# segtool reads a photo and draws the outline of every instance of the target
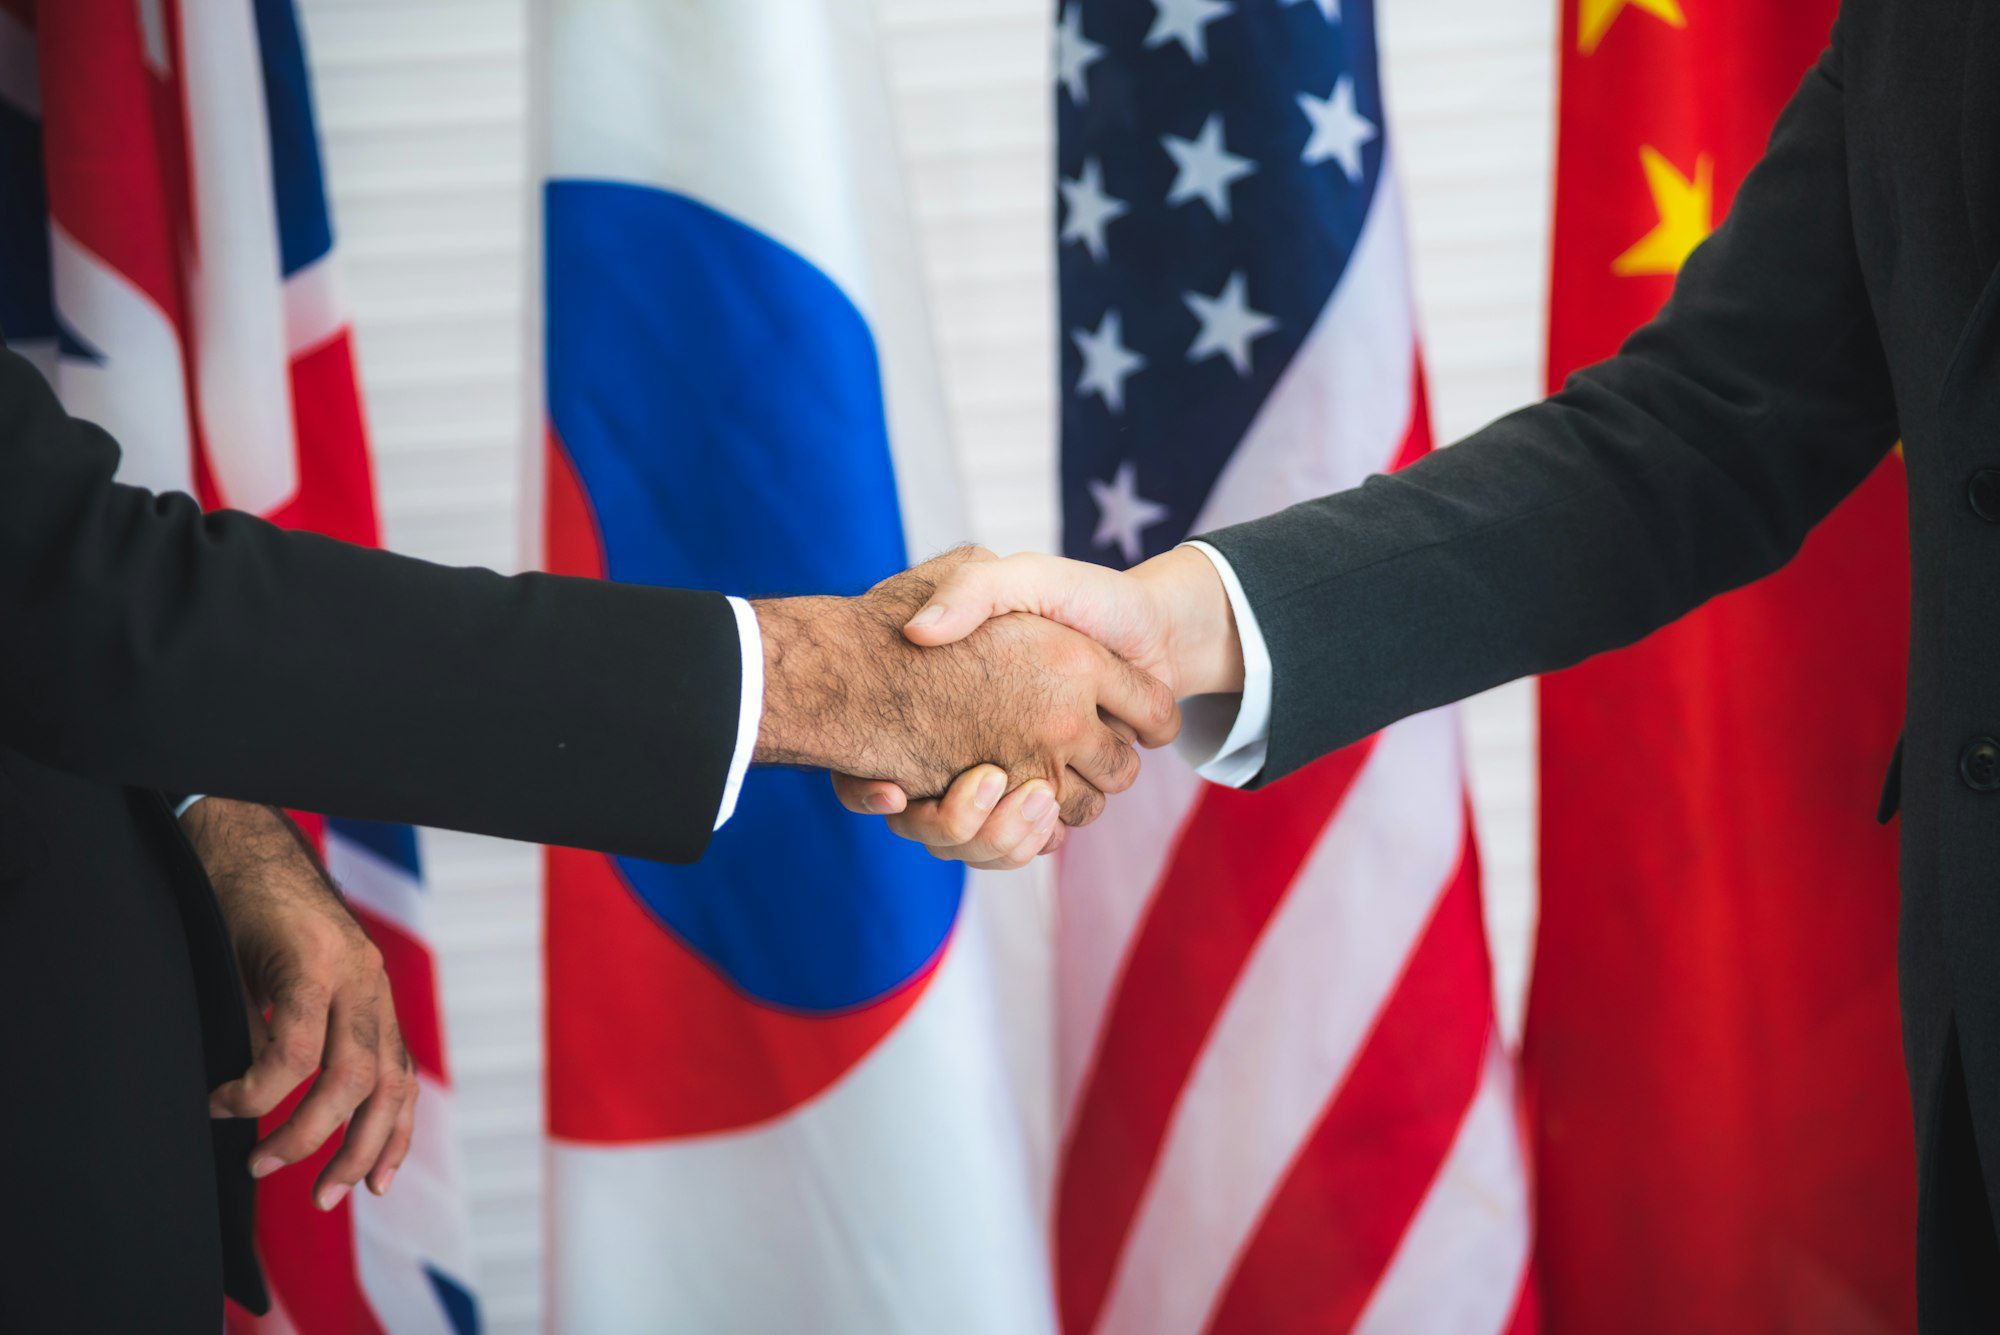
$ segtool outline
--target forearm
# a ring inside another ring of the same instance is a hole
[[[323,876],[324,872],[317,854],[284,810],[270,805],[207,796],[191,804],[180,816],[181,829],[217,888],[269,876],[274,870],[306,863]]]
[[[356,817],[401,820],[666,859],[691,859],[706,841],[734,743],[739,659],[732,613],[721,596],[443,567],[276,529],[244,514],[201,515],[186,496],[156,496],[109,482],[117,448],[96,428],[65,417],[31,366],[0,355],[0,608],[9,629],[0,639],[0,739],[43,762],[110,782],[178,791],[209,792]]]
[[[1242,578],[1270,643],[1276,674],[1269,779],[1405,716],[1521,676],[1560,668],[1642,637],[1712,597],[1775,570],[1799,548],[1809,530],[1868,475],[1896,438],[1895,402],[1852,239],[1837,47],[1806,79],[1722,228],[1688,260],[1666,309],[1615,357],[1574,377],[1564,391],[1392,476],[1208,536]]]

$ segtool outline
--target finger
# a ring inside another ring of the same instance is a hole
[[[1140,761],[1135,749],[1124,741],[1117,732],[1106,726],[1098,726],[1093,730],[1094,736],[1083,741],[1077,754],[1071,757],[1069,765],[1094,787],[1106,795],[1121,793],[1129,789],[1137,779],[1140,769]]]
[[[1064,823],[1073,826],[1088,825],[1101,814],[1106,802],[1105,795],[1072,767],[1065,770],[1059,792],[1061,817]]]
[[[1008,786],[1007,773],[998,766],[988,764],[976,766],[955,780],[939,802],[938,819],[940,829],[952,845],[962,844],[974,838],[1005,794]]]
[[[904,628],[904,634],[916,644],[934,646],[959,641],[992,617],[1015,611],[1040,613],[1074,581],[1064,562],[1029,552],[998,560],[965,563],[938,582],[929,600],[911,618]]]
[[[375,1089],[356,1111],[339,1150],[324,1168],[315,1186],[314,1198],[321,1210],[333,1209],[365,1174],[373,1191],[380,1196],[407,1152],[409,1129],[414,1125],[407,1114],[417,1093],[413,1067],[394,1014],[393,999],[385,994],[382,1003],[383,1022],[379,1025],[378,1076]]]
[[[413,1139],[417,1105],[421,1085],[413,1077],[408,1093],[399,1112],[395,1128],[381,1157],[368,1176],[370,1190],[378,1196],[386,1195],[397,1172],[409,1153]]]
[[[1044,844],[1038,856],[1046,856],[1054,853],[1060,849],[1067,840],[1069,827],[1057,823],[1053,828],[1048,839]]]
[[[336,1001],[330,1010],[325,1060],[322,1072],[289,1117],[251,1152],[252,1177],[262,1177],[286,1164],[295,1163],[312,1155],[375,1090],[379,1077],[381,1033],[376,1003],[372,1000],[357,1004]]]
[[[217,1088],[209,1097],[212,1117],[259,1118],[269,1113],[318,1070],[327,1034],[327,1017],[332,994],[324,985],[300,981],[286,988],[273,1000],[268,1038],[244,1075]]]
[[[984,870],[1017,870],[1028,865],[1064,827],[1058,822],[1059,810],[1054,800],[1037,807],[1038,814],[1021,822],[1019,829],[1004,833],[996,831],[996,846],[990,850],[990,855],[972,862],[976,868]]]
[[[958,777],[943,798],[922,800],[911,804],[905,811],[887,817],[887,824],[895,835],[936,849],[955,847],[975,836],[1005,789],[1007,774],[996,766],[980,765]]]
[[[1130,727],[1142,744],[1148,747],[1159,747],[1172,741],[1180,729],[1180,714],[1172,691],[1157,679],[1108,654],[1097,676],[1097,702],[1100,710]]]
[[[907,797],[899,786],[887,781],[864,779],[837,773],[831,776],[836,795],[846,809],[859,815],[888,815],[902,812],[908,804]]]
[[[923,799],[910,803],[904,811],[886,816],[885,823],[891,832],[906,840],[933,847],[948,846],[951,842],[942,827],[939,799]]]
[[[378,1060],[379,1073],[373,1093],[363,1100],[355,1111],[338,1151],[331,1157],[314,1185],[314,1201],[321,1211],[332,1210],[385,1154],[400,1119],[403,1106],[408,1100],[409,1077],[398,1064]]]
[[[958,844],[935,847],[930,850],[935,857],[981,866],[1006,858],[1019,844],[1036,837],[1036,846],[1055,822],[1058,812],[1054,786],[1045,781],[1030,781],[1007,795],[973,835]]]

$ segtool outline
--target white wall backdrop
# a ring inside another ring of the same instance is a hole
[[[516,569],[522,564],[526,313],[534,257],[529,254],[527,0],[302,0],[377,456],[389,543],[436,561]],[[1054,0],[879,0],[962,462],[980,536],[1001,551],[1052,545],[1055,466],[1047,40]],[[1439,437],[1451,440],[1539,392],[1549,207],[1556,0],[1378,0],[1395,134],[1413,219],[1418,286]],[[425,839],[470,1178],[479,1285],[494,1331],[538,1329],[541,1273],[539,859],[529,847],[448,833]],[[1532,920],[1532,693],[1516,685],[1474,702],[1469,739],[1504,1022],[1516,1028]]]

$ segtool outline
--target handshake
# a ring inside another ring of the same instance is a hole
[[[1176,548],[1125,572],[1033,553],[999,560],[985,550],[966,546],[892,577],[856,598],[808,597],[756,603],[764,649],[764,710],[754,761],[828,769],[843,804],[857,813],[884,815],[898,834],[925,844],[934,855],[988,868],[1018,867],[1062,844],[1063,827],[1087,824],[1137,779],[1139,746],[1164,746],[1180,731],[1177,697],[1241,690],[1242,655],[1224,586],[1213,564],[1196,548]]]

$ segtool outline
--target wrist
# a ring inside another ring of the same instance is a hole
[[[274,883],[296,879],[309,882],[337,903],[339,898],[316,853],[290,818],[280,807],[210,797],[185,812],[180,823],[208,878],[227,919],[234,922],[241,900],[263,894]]]
[[[755,763],[835,770],[851,758],[851,699],[857,687],[852,674],[842,666],[842,652],[855,644],[853,600],[834,597],[800,597],[753,602],[752,609],[758,620],[764,659],[764,707],[753,757]]]
[[[1180,545],[1133,568],[1130,574],[1142,583],[1155,603],[1162,623],[1175,693],[1182,697],[1242,691],[1244,680],[1243,654],[1234,615],[1222,577],[1211,560],[1198,549]]]

